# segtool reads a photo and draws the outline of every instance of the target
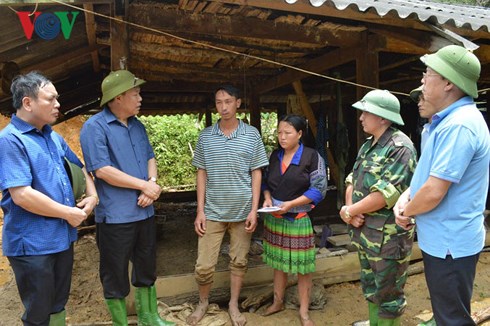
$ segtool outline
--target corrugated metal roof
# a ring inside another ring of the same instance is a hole
[[[482,29],[490,32],[490,8],[462,5],[453,5],[429,1],[417,0],[330,0],[323,4],[333,3],[336,8],[340,10],[344,10],[350,6],[356,6],[362,12],[372,8],[382,17],[386,15],[391,11],[395,11],[400,18],[404,19],[412,15],[416,15],[420,21],[429,21],[433,22],[434,18],[440,24],[447,24],[455,26],[459,28],[461,27],[470,28],[475,31]],[[310,0],[312,4],[319,4],[323,0]]]

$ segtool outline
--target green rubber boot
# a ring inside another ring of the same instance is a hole
[[[159,316],[157,303],[156,290],[154,286],[150,287],[142,287],[136,288],[135,296],[136,302],[136,307],[138,318],[138,326],[174,326],[176,323],[164,320]]]
[[[398,318],[390,319],[384,318],[380,318],[379,317],[377,326],[400,326],[401,318],[402,317],[396,317]]]
[[[64,310],[55,314],[51,314],[50,317],[49,326],[64,326],[67,324],[65,323],[66,317],[66,310]]]
[[[416,326],[437,326],[436,322],[433,316],[431,319],[425,322],[420,323]]]
[[[377,326],[378,324],[378,318],[379,306],[376,304],[369,301],[368,300],[369,316],[369,320],[370,326]]]
[[[127,315],[125,299],[106,299],[106,303],[111,314],[112,318],[113,326],[128,326]]]

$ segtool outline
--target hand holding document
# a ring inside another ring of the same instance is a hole
[[[276,206],[273,206],[269,207],[263,207],[259,209],[258,210],[259,213],[267,213],[279,211],[281,210],[281,208]]]

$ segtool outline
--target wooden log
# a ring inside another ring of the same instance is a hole
[[[347,234],[339,234],[341,235],[336,235],[328,237],[327,240],[327,241],[335,246],[342,246],[349,245],[351,242],[350,236]]]
[[[264,286],[249,287],[244,289],[241,294],[246,298],[241,304],[242,309],[250,309],[255,311],[257,309],[267,301],[273,297],[273,285],[262,285]],[[407,273],[408,275],[412,275],[424,272],[423,262],[419,261],[409,266]],[[286,288],[297,284],[297,279],[298,278],[294,277],[289,279]],[[359,274],[360,271],[351,274],[351,278],[359,278],[355,274]]]
[[[350,281],[359,280],[360,268],[357,252],[351,252],[341,256],[335,256],[320,258],[316,259],[316,272],[313,273],[313,280],[324,285],[327,285]],[[157,292],[157,296],[162,301],[169,305],[180,304],[187,301],[198,301],[198,288],[192,272],[188,274],[177,275],[162,277],[158,277],[155,284]],[[266,265],[256,267],[250,268],[244,278],[242,296],[246,289],[273,283],[273,269]],[[216,302],[229,299],[230,275],[229,271],[217,271],[214,276],[213,288],[210,295],[210,301]],[[421,254],[417,244],[414,244],[412,256],[412,260],[417,260],[421,259]],[[132,305],[132,297],[128,296],[127,300],[128,306]]]
[[[473,317],[474,320],[477,325],[480,325],[485,322],[490,320],[490,307],[488,307],[476,312]]]
[[[316,272],[313,273],[313,280],[324,285],[328,285],[345,282],[359,280],[360,272],[360,267],[357,252],[350,252],[341,256],[334,256],[319,258],[316,261]],[[193,273],[186,274],[158,277],[155,284],[157,292],[157,296],[160,300],[168,305],[173,305],[180,304],[184,302],[198,302],[198,288]],[[250,268],[245,276],[241,293],[241,300],[245,299],[245,294],[265,286],[273,283],[273,269],[265,265]],[[210,302],[217,302],[229,300],[230,274],[228,270],[226,271],[219,271],[215,273],[213,288],[210,294]],[[420,261],[423,257],[417,242],[414,244],[412,251],[411,262]],[[129,295],[126,301],[127,303],[128,313],[134,312],[134,295]],[[487,232],[485,246],[490,246],[490,232]],[[412,273],[421,272],[423,268],[419,267],[413,269]]]

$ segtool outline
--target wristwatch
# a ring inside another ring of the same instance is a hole
[[[155,177],[151,177],[150,176],[149,181],[156,182],[157,180],[157,178]]]

